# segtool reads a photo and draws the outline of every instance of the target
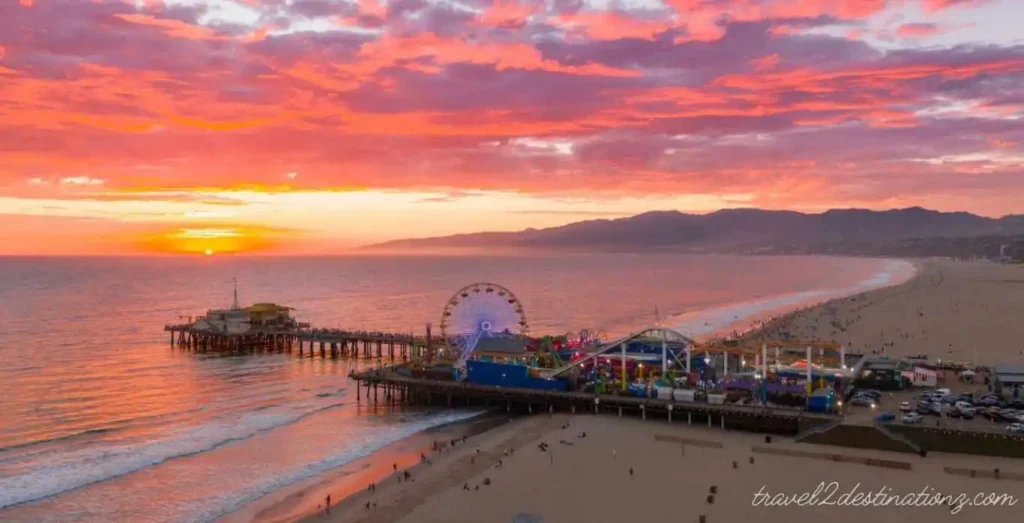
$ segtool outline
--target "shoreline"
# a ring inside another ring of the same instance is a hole
[[[782,313],[762,318],[751,324],[749,328],[738,332],[737,338],[744,341],[759,340],[764,339],[765,335],[774,330],[789,323],[795,318],[813,311],[821,309],[826,309],[838,303],[849,301],[855,301],[877,292],[912,285],[925,277],[928,267],[927,260],[913,259],[900,259],[911,265],[912,272],[900,281],[868,288],[844,295],[836,295],[824,300],[806,303]]]
[[[377,486],[383,492],[363,490],[352,494],[331,508],[330,513],[319,511],[298,520],[304,523],[343,522],[394,522],[411,513],[437,493],[462,485],[467,485],[474,476],[502,466],[504,462],[513,460],[516,452],[528,452],[525,446],[536,439],[541,438],[564,426],[569,417],[563,414],[546,416],[539,414],[512,419],[448,449],[426,453],[428,460],[405,469],[411,474],[411,480],[399,481],[397,475],[389,473]],[[393,495],[398,490],[404,491],[402,495]],[[405,472],[400,468],[398,474]]]
[[[794,298],[793,302],[767,306],[735,318],[730,322],[690,337],[700,341],[732,337],[749,341],[751,335],[764,330],[770,325],[797,314],[833,303],[877,291],[901,286],[912,282],[921,276],[924,263],[920,260],[901,259],[885,259],[890,265],[901,264],[906,265],[893,270],[882,270],[873,277],[842,288],[829,288],[782,295],[760,300],[754,300],[703,311],[707,315],[744,307],[754,307],[767,302],[786,302]],[[881,275],[886,275],[886,281],[875,285],[870,283]],[[801,295],[814,295],[800,300]],[[689,335],[686,331],[676,328],[680,332]],[[690,322],[692,324],[701,321],[697,319]]]
[[[484,412],[477,416],[463,420],[455,421],[421,431],[383,447],[366,456],[284,487],[259,498],[215,520],[219,523],[242,523],[246,522],[281,523],[296,521],[315,515],[322,510],[327,492],[332,494],[332,504],[339,504],[365,490],[369,483],[378,482],[392,473],[392,466],[397,465],[399,471],[410,470],[418,465],[421,453],[431,454],[432,442],[474,437],[510,423],[510,418]]]

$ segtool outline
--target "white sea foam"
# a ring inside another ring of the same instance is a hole
[[[313,463],[299,464],[288,470],[279,470],[276,474],[268,475],[254,481],[246,483],[241,489],[225,491],[220,495],[201,506],[191,506],[187,514],[176,515],[176,519],[191,521],[211,521],[241,508],[247,504],[263,496],[295,483],[368,456],[386,446],[431,428],[472,418],[481,415],[483,411],[456,410],[429,414],[408,423],[390,425],[385,432],[374,426],[364,427],[348,439],[344,450]]]
[[[324,405],[314,410],[298,413],[283,411],[249,413],[227,417],[199,426],[179,429],[155,440],[133,445],[123,445],[84,449],[67,452],[53,452],[44,457],[33,456],[19,467],[18,463],[11,464],[9,470],[25,469],[23,473],[0,478],[0,508],[26,503],[134,472],[168,460],[211,450],[223,445],[246,439],[262,432],[294,422],[318,411],[343,405],[337,403]]]
[[[848,287],[818,289],[763,298],[704,310],[680,316],[669,322],[673,329],[692,336],[701,336],[719,332],[749,321],[753,318],[760,318],[767,314],[830,300],[900,283],[913,277],[916,271],[911,263],[900,260],[893,260],[888,262],[875,274]]]
[[[170,460],[207,452],[225,445],[243,441],[265,432],[288,425],[313,414],[342,405],[332,404],[311,411],[288,414],[286,409],[275,409],[274,413],[254,412],[178,431],[158,440],[135,445],[127,445],[53,454],[42,460],[34,459],[25,464],[25,473],[0,479],[0,509],[31,502],[132,473]],[[351,431],[339,451],[313,463],[298,463],[287,469],[273,471],[227,489],[200,503],[165,507],[174,512],[173,519],[183,521],[208,521],[233,511],[262,496],[296,482],[367,456],[385,446],[427,429],[477,416],[482,412],[460,410],[434,413],[407,414],[404,423],[389,424],[387,430],[372,424]]]

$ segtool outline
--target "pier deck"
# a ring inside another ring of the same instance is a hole
[[[365,387],[367,400],[377,401],[377,388],[383,388],[387,399],[399,397],[428,404],[455,406],[482,406],[520,412],[541,412],[558,411],[629,414],[675,422],[698,423],[730,429],[791,435],[795,435],[814,426],[832,423],[838,418],[832,415],[811,413],[796,410],[732,405],[717,405],[698,402],[676,402],[671,400],[610,395],[480,385],[461,382],[436,380],[403,376],[389,370],[379,369],[351,375],[352,379],[361,383],[357,390]],[[361,400],[362,394],[357,394],[357,400]]]
[[[427,337],[408,334],[330,329],[251,329],[244,332],[220,332],[195,329],[192,323],[184,324],[165,325],[164,330],[171,333],[171,344],[183,349],[198,352],[250,353],[261,352],[293,352],[296,348],[300,357],[348,357],[381,358],[404,361],[414,357],[422,357],[428,348]],[[443,346],[442,338],[434,337],[432,343],[438,347]]]

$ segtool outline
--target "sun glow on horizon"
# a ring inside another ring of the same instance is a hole
[[[208,256],[223,254],[248,254],[264,252],[273,249],[277,243],[276,239],[285,232],[265,227],[255,226],[213,226],[209,227],[191,226],[145,235],[141,241],[143,250],[151,253],[188,254],[198,254]]]

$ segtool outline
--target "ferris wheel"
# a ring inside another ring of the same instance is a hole
[[[519,337],[528,335],[529,328],[523,307],[517,297],[508,289],[500,285],[492,283],[480,282],[465,286],[454,293],[445,305],[440,322],[441,337],[458,349],[458,366],[462,367],[482,338],[501,337]]]

